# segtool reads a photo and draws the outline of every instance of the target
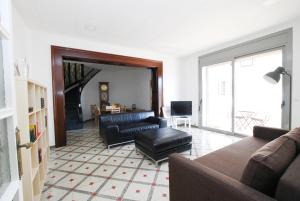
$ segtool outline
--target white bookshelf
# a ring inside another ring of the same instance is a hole
[[[22,177],[24,201],[38,201],[40,200],[45,178],[46,177],[47,169],[50,153],[49,141],[47,125],[48,114],[47,105],[47,88],[44,86],[34,81],[20,78],[16,78],[15,81],[17,105],[17,124],[21,134],[21,144],[31,143],[32,146],[28,149],[22,148],[22,161],[23,173]],[[30,139],[30,126],[36,125],[36,140]],[[42,108],[41,99],[42,97],[44,100],[44,105]],[[28,111],[31,106],[32,111]]]

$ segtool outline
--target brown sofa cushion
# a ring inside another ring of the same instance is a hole
[[[241,182],[252,187],[257,190],[270,196],[273,196],[278,182],[285,169],[286,169],[296,156],[296,145],[294,141],[286,137],[282,136],[272,141],[265,145],[254,153],[250,159],[242,175]]]
[[[244,170],[248,162],[251,157],[258,149],[262,147],[270,141],[259,138],[253,137],[247,137],[237,142],[216,151],[210,153],[199,158],[195,159],[195,161],[203,165],[221,173],[225,175],[240,181]]]
[[[275,199],[281,201],[299,201],[300,199],[300,176],[299,172],[300,168],[300,155],[298,155],[293,161],[284,173],[280,179],[277,187]]]
[[[289,138],[293,140],[297,143],[297,151],[299,154],[300,150],[300,127],[296,128],[287,133],[288,134],[282,135]]]

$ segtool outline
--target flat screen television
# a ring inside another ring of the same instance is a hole
[[[192,114],[192,101],[171,101],[171,116],[191,116]]]

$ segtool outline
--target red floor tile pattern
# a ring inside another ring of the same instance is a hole
[[[133,143],[117,147],[107,150],[100,137],[97,129],[92,129],[88,128],[67,133],[68,141],[68,146],[54,149],[51,150],[51,159],[50,166],[43,192],[42,200],[49,201],[67,201],[71,200],[86,201],[110,201],[114,200],[131,201],[169,201],[169,189],[168,162],[163,162],[157,169],[155,165],[141,154],[136,152]],[[217,134],[193,128],[190,132],[193,134],[193,148],[191,157],[188,151],[181,154],[187,157],[193,159],[200,156],[239,140],[239,138]]]

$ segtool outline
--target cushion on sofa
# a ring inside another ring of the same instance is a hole
[[[253,153],[263,146],[269,142],[269,141],[260,138],[252,137],[248,137],[239,141],[216,151],[210,153],[194,160],[199,163],[223,174],[237,180],[241,179],[243,172],[247,164]]]
[[[144,122],[141,122],[137,123],[125,124],[119,125],[119,132],[123,134],[132,133],[130,134],[137,133],[138,133],[144,130],[151,129],[155,129],[159,128],[159,125],[157,124],[153,124]]]
[[[285,170],[293,160],[296,156],[296,145],[295,141],[288,138],[282,136],[268,143],[254,153],[250,159],[242,175],[241,182],[257,190],[270,196],[273,196],[278,182]]]
[[[123,113],[109,114],[101,115],[99,116],[101,124],[123,124],[132,123],[141,122],[148,118],[148,117],[155,116],[154,112],[152,111],[146,111],[144,112],[139,112]]]
[[[297,151],[299,154],[300,150],[300,127],[296,128],[287,133],[288,134],[282,135],[289,138],[293,140],[297,143]]]
[[[299,154],[296,158],[290,165],[286,170],[280,179],[277,188],[275,198],[280,201],[299,201],[300,195],[300,176],[299,172],[300,168],[300,156]]]

